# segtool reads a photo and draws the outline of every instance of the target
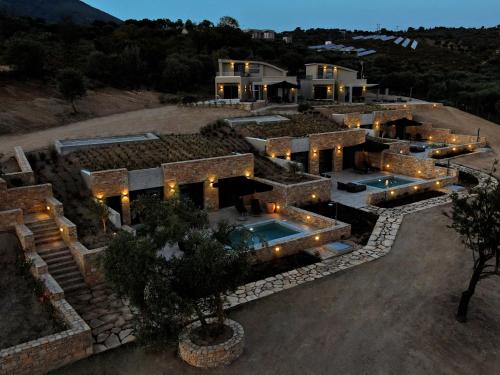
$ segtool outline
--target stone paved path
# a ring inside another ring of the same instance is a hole
[[[109,287],[104,284],[99,284],[91,288],[87,288],[78,294],[68,297],[68,301],[88,324],[91,327],[94,340],[94,354],[102,352],[119,346],[135,340],[133,325],[134,314],[127,300],[119,298]]]

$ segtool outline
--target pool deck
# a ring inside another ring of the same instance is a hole
[[[331,199],[336,202],[356,208],[359,208],[367,206],[368,197],[371,193],[378,192],[384,189],[368,186],[366,191],[355,193],[350,193],[346,191],[337,190],[337,182],[345,182],[343,183],[355,182],[389,176],[393,176],[417,182],[426,181],[424,180],[399,174],[381,171],[377,172],[364,173],[360,173],[353,170],[345,170],[341,172],[336,172],[332,174]]]
[[[231,224],[237,224],[245,226],[248,225],[256,224],[270,220],[279,220],[284,221],[297,227],[301,230],[306,233],[312,232],[318,229],[316,226],[308,225],[290,218],[284,215],[278,214],[269,214],[263,213],[259,216],[253,216],[250,214],[246,216],[246,220],[241,220],[239,215],[234,207],[229,207],[213,212],[209,212],[209,222],[211,227],[214,227],[219,221],[224,220],[228,221]]]

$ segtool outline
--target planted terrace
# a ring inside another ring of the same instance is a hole
[[[299,115],[289,116],[290,121],[286,122],[269,124],[258,124],[242,125],[237,127],[238,133],[246,137],[251,137],[263,139],[276,138],[288,136],[291,137],[304,137],[310,134],[333,132],[341,130],[345,130],[346,129],[321,114],[301,114]]]

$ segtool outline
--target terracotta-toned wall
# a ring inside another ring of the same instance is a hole
[[[47,198],[52,197],[52,188],[50,184],[44,184],[40,185],[36,185],[0,190],[0,211],[20,208],[25,213],[39,212],[45,210],[46,202],[45,204]]]
[[[273,186],[273,191],[265,192],[254,194],[255,198],[259,199],[264,202],[274,202],[282,208],[289,205],[302,205],[312,203],[319,201],[329,201],[331,198],[331,180],[324,178],[318,178],[314,180],[296,184],[287,185],[261,178],[255,178],[255,180],[269,185]]]
[[[0,212],[0,231],[9,231],[15,228],[16,224],[22,224],[23,222],[23,214],[21,209],[11,209],[13,210],[1,211]]]
[[[334,171],[342,171],[343,148],[346,147],[362,144],[366,142],[366,131],[362,129],[353,129],[344,131],[316,134],[312,134],[309,136],[310,142],[309,165],[309,173],[319,175],[319,151],[327,149],[334,149],[333,156],[333,163]]]
[[[128,172],[126,168],[91,172],[89,179],[90,188],[94,196],[98,198],[102,198],[116,196],[120,196],[124,192],[128,192]]]
[[[429,179],[435,177],[435,161],[432,159],[424,159],[402,154],[385,151],[383,153],[383,164],[382,166],[385,171],[416,177]]]
[[[195,160],[163,164],[162,167],[164,179],[164,185],[165,197],[171,197],[178,194],[178,185],[203,182],[204,188],[205,208],[210,210],[218,208],[218,189],[212,186],[220,179],[241,176],[253,177],[254,167],[254,158],[253,154],[242,154],[235,155]]]
[[[292,141],[293,137],[281,137],[277,138],[273,138],[267,139],[266,144],[266,154],[273,157],[281,156],[285,156],[291,152],[292,148]]]

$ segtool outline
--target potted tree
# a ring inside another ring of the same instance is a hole
[[[178,341],[179,354],[183,360],[197,367],[212,367],[229,364],[243,352],[244,334],[242,326],[227,318],[224,309],[226,295],[244,282],[250,267],[247,255],[249,233],[240,227],[221,222],[214,228],[208,228],[205,212],[193,209],[192,204],[180,201],[161,201],[156,198],[144,198],[132,207],[139,214],[149,213],[136,237],[123,232],[110,244],[102,260],[106,277],[118,294],[128,297],[139,312],[136,329],[139,342],[149,345],[154,344],[163,345]],[[178,244],[183,254],[168,259],[160,252],[167,244]],[[236,232],[238,240],[234,240]]]

